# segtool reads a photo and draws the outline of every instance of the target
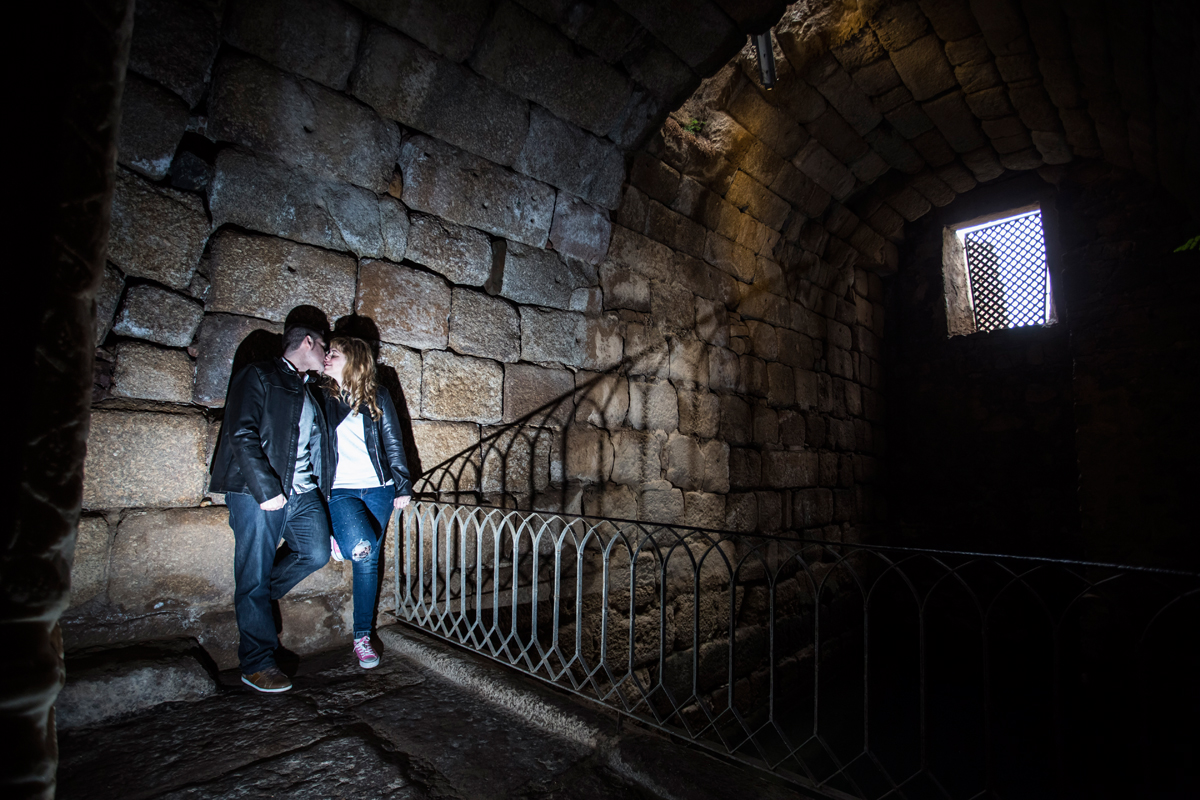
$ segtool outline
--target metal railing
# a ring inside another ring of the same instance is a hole
[[[418,500],[401,516],[396,561],[396,614],[401,620],[659,729],[767,770],[820,796],[865,798],[1098,797],[1126,791],[1164,797],[1193,779],[1197,738],[1195,721],[1183,711],[1197,696],[1200,575],[1075,562],[882,547],[801,538],[743,535],[669,525]]]

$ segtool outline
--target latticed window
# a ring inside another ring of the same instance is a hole
[[[1052,305],[1040,209],[958,230],[957,234],[964,250],[975,330],[981,332],[1032,325],[1044,325],[1051,321]]]

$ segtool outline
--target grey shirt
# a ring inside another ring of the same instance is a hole
[[[297,454],[290,494],[302,494],[318,487],[317,480],[313,470],[313,464],[319,462],[321,455],[321,437],[319,428],[319,412],[307,388],[308,376],[305,372],[300,375],[306,385],[302,389],[304,401],[298,427]]]

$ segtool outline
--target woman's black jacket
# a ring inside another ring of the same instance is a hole
[[[390,479],[394,482],[395,496],[412,496],[412,483],[407,464],[398,415],[390,395],[384,387],[378,386],[375,400],[381,412],[379,420],[373,420],[364,404],[358,411],[364,415],[365,439],[368,453],[381,485]],[[330,429],[332,459],[335,464],[338,456],[337,437],[337,428],[352,410],[338,395],[326,389],[322,391],[325,399],[325,415]]]

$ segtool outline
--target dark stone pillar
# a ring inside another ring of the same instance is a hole
[[[7,749],[0,761],[0,792],[6,797],[53,797],[58,752],[52,707],[64,677],[58,619],[68,600],[71,563],[80,508],[94,348],[94,296],[104,263],[115,169],[115,147],[120,97],[132,28],[133,0],[68,0],[51,4],[14,27],[33,39],[28,80],[21,81],[10,110],[28,149],[12,155],[13,167],[32,176],[29,186],[10,198],[21,216],[20,240],[28,245],[25,253],[9,252],[8,272],[21,278],[9,284],[9,300],[18,319],[7,340],[10,385],[6,400],[16,408],[6,423],[17,462],[13,523],[5,526],[0,550],[0,737]]]

